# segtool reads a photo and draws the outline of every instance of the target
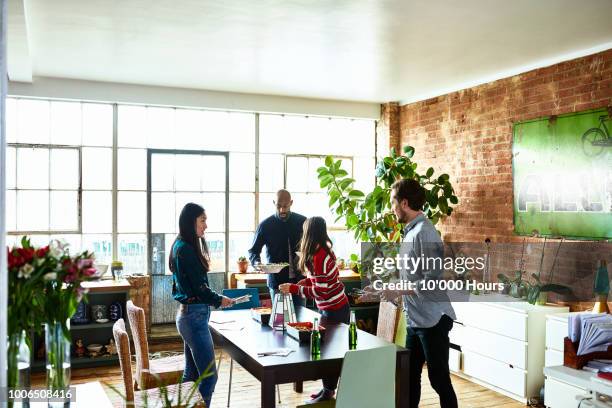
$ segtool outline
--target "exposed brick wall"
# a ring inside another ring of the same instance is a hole
[[[525,237],[514,236],[513,213],[512,147],[512,127],[514,122],[604,107],[612,108],[612,49],[600,53],[550,66],[475,87],[400,107],[400,146],[411,145],[416,148],[415,160],[422,170],[432,166],[438,174],[448,173],[460,200],[452,216],[438,225],[446,242],[482,242],[487,236],[494,242],[521,242]],[[560,251],[555,268],[554,282],[567,284],[582,293],[581,300],[587,300],[592,292],[594,265],[592,258],[585,262],[583,254],[565,247]],[[520,250],[499,259],[492,265],[494,281],[496,273],[514,271],[521,256]],[[539,269],[542,238],[525,238],[536,246],[527,260],[527,276]],[[543,270],[548,274],[559,240],[548,240]],[[609,247],[595,245],[596,259],[608,259],[610,271]],[[574,302],[569,305],[575,310],[592,307],[592,303]]]
[[[400,143],[400,117],[399,119],[400,107],[398,102],[391,102],[381,105],[381,117],[377,124],[376,132],[377,140],[377,157],[383,157],[388,155],[391,148],[394,146],[399,153]]]
[[[451,217],[439,226],[446,241],[481,241],[487,236],[497,242],[523,240],[513,235],[512,126],[514,122],[554,115],[612,106],[612,49],[597,54],[561,63],[475,87],[400,107],[400,146],[408,144],[416,148],[415,160],[421,168],[434,167],[438,173],[448,173],[461,203]]]

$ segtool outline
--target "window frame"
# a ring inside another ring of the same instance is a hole
[[[16,180],[14,189],[6,189],[7,191],[11,190],[16,192],[16,196],[19,191],[48,191],[50,193],[54,191],[62,191],[77,192],[77,230],[63,230],[51,229],[50,216],[50,200],[49,203],[49,230],[20,230],[17,228],[12,231],[7,230],[6,234],[12,236],[35,235],[82,235],[82,177],[82,146],[66,145],[42,144],[20,143],[7,143],[7,148],[15,148],[15,174],[17,178],[18,158],[17,152],[19,148],[36,149],[48,149],[50,157],[52,150],[76,150],[78,155],[78,185],[76,190],[70,189],[57,189],[51,188],[51,184],[49,180],[49,188],[45,189],[33,188],[20,188]],[[49,178],[51,177],[51,166],[53,165],[49,156]],[[18,215],[16,210],[15,216]]]

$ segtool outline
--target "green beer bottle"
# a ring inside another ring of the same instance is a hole
[[[311,355],[314,357],[319,357],[321,353],[321,339],[320,335],[319,328],[318,318],[314,318],[313,327],[311,334],[311,343],[310,341]]]
[[[349,337],[348,335],[349,343],[349,349],[352,350],[356,349],[357,343],[357,329],[355,313],[354,311],[351,311],[350,317],[349,332]]]

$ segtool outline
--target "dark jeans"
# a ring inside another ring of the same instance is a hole
[[[198,388],[207,407],[210,407],[211,400],[218,377],[215,362],[214,347],[208,324],[210,316],[210,309],[209,305],[203,304],[189,304],[191,305],[182,306],[177,315],[176,320],[176,325],[179,332],[184,341],[185,367],[181,382],[196,381],[210,367],[209,371],[213,375],[203,379],[200,383]]]
[[[321,324],[325,327],[326,322],[333,323],[341,323],[350,324],[350,308],[349,304],[347,304],[340,309],[334,310],[321,310],[320,312],[322,316],[321,320]],[[332,391],[336,390],[339,378],[338,375],[334,377],[327,377],[322,379],[323,387],[327,390]]]
[[[432,387],[439,396],[441,408],[457,408],[457,399],[451,382],[448,364],[449,352],[449,339],[448,334],[453,325],[453,320],[444,314],[438,323],[430,328],[413,328],[409,327],[407,331],[406,348],[410,350],[409,376],[410,408],[418,408],[421,394],[421,376],[423,365],[427,361],[428,375]]]

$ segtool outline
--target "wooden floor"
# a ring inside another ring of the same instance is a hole
[[[458,377],[452,375],[452,379],[459,402],[459,406],[467,408],[482,408],[486,407],[515,408],[525,407],[523,404],[480,386]],[[253,408],[258,406],[260,395],[260,383],[241,367],[235,363],[233,373],[231,407],[240,408]],[[75,369],[72,373],[72,383],[77,384],[92,381],[99,381],[105,384],[111,384],[123,393],[124,389],[119,366],[97,368]],[[290,384],[280,385],[281,403],[277,407],[294,407],[302,403],[312,393],[320,390],[320,382],[304,382],[304,392],[300,394],[295,393]],[[227,406],[227,395],[229,375],[229,359],[224,355],[219,372],[219,377],[212,403],[212,408],[221,408]],[[425,371],[423,377],[423,389],[420,407],[427,407],[431,408],[439,406],[437,395],[430,386]],[[122,399],[113,391],[105,385],[107,393],[115,406],[122,406]],[[32,380],[32,386],[44,386],[44,373],[34,373]]]

